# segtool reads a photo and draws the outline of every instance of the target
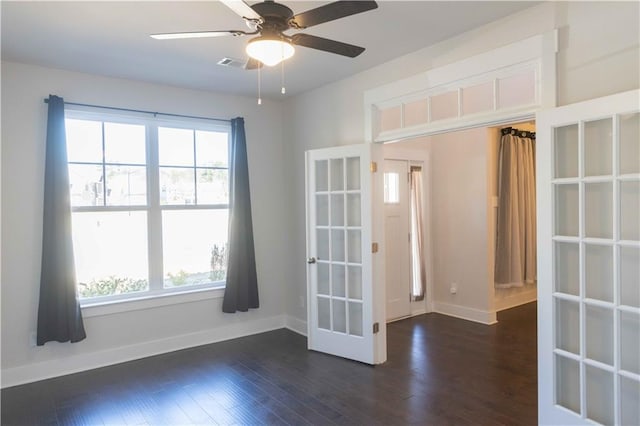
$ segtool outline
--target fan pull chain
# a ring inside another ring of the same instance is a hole
[[[260,105],[262,104],[261,93],[261,66],[258,66],[258,98],[257,102],[259,106]]]
[[[284,95],[286,93],[285,84],[285,62],[284,59],[281,63],[281,93]]]

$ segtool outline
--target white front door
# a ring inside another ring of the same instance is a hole
[[[409,175],[408,160],[384,160],[384,198],[385,240],[386,248],[385,252],[386,272],[386,319],[391,320],[411,316],[411,276],[409,212],[409,184],[408,179]]]
[[[385,335],[382,324],[374,329],[374,311],[381,311],[373,306],[381,296],[376,294],[373,258],[373,211],[372,172],[370,168],[373,152],[377,147],[371,144],[364,144],[307,151],[306,156],[307,243],[308,345],[310,349],[371,364],[383,362],[387,355],[376,351],[378,347],[386,346]]]
[[[633,91],[541,112],[537,116],[538,284],[538,336],[539,424],[589,424],[593,421],[601,424],[640,425],[640,113],[640,91]]]

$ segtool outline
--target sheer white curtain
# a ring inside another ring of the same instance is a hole
[[[410,188],[411,234],[412,284],[411,291],[412,301],[418,301],[423,300],[425,295],[426,281],[425,267],[423,246],[422,203],[423,194],[422,171],[420,167],[411,167],[410,178]]]
[[[535,133],[506,128],[502,130],[499,155],[499,197],[495,265],[495,287],[507,288],[536,282],[536,212],[535,175]]]

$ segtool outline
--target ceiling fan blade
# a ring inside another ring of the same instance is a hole
[[[293,44],[306,47],[354,58],[366,50],[365,48],[340,42],[315,36],[306,34],[299,33],[292,36],[291,40]]]
[[[348,16],[378,8],[376,1],[337,1],[323,6],[300,13],[296,15],[290,20],[290,24],[295,28],[302,29]]]
[[[168,33],[153,34],[149,37],[162,40],[173,39],[202,38],[213,37],[230,36],[236,36],[248,34],[252,34],[243,31],[237,30],[227,30],[223,31],[208,31],[190,32]]]
[[[253,58],[249,58],[244,68],[247,70],[251,70],[256,69],[264,67],[263,66],[262,62]]]
[[[223,4],[229,8],[238,15],[242,17],[242,18],[259,21],[263,18],[246,3],[242,0],[220,0]]]

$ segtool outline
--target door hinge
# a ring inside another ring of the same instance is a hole
[[[379,331],[379,323],[377,322],[376,321],[373,325],[373,334],[377,334]]]
[[[377,172],[377,162],[372,162],[374,161],[370,162],[370,171],[373,173]]]
[[[377,253],[379,248],[377,242],[373,242],[375,243],[372,243],[372,253]]]

